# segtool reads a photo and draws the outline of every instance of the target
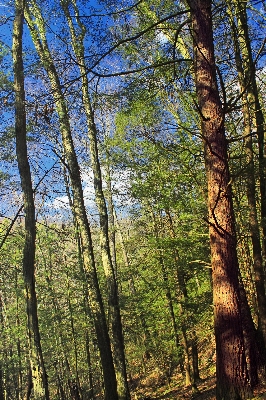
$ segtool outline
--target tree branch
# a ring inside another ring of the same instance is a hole
[[[123,44],[127,43],[133,40],[135,40],[139,38],[152,29],[164,22],[177,16],[186,14],[190,11],[188,10],[184,10],[186,11],[180,11],[164,18],[154,23],[148,27],[141,31],[136,34],[136,35],[123,39],[119,41],[115,44],[107,51],[100,57],[98,59],[89,69],[88,67],[88,72],[93,72],[93,69],[106,57],[110,54],[116,49]]]

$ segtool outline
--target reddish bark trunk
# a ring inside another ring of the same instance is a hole
[[[211,0],[189,0],[189,4],[191,8],[193,41],[194,41],[194,62],[198,108],[201,120],[201,130],[204,143],[206,168],[208,187],[208,219],[209,227],[212,265],[213,291],[217,363],[216,367],[217,381],[217,400],[227,399],[247,399],[252,393],[248,378],[247,366],[245,356],[238,275],[238,263],[236,245],[235,225],[228,163],[227,146],[224,124],[224,118],[216,78],[212,25]]]

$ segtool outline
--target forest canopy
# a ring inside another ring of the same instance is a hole
[[[265,34],[265,0],[251,0],[164,0],[113,1],[107,0],[7,0],[0,4],[0,110],[1,114],[0,145],[0,269],[0,400],[16,399],[53,400],[85,399],[123,400],[191,398],[224,400],[244,400],[259,397],[265,390],[266,344],[266,307],[265,274],[266,249]]]

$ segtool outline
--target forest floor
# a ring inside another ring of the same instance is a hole
[[[204,400],[215,400],[215,376],[202,380],[198,385],[199,393],[193,394],[190,387],[178,386],[173,383],[170,385],[165,385],[158,387],[153,387],[142,385],[136,389],[133,393],[132,400],[160,400],[158,399],[166,400],[187,400],[191,399]]]
[[[172,385],[164,385],[160,387],[146,387],[142,385],[137,389],[133,393],[132,400],[198,400],[216,400],[215,389],[216,379],[214,375],[205,379],[202,379],[198,386],[199,393],[192,393],[191,387],[179,387]],[[257,387],[254,393],[254,400],[266,399],[266,385]]]

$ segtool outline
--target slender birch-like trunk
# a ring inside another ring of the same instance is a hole
[[[266,195],[265,190],[264,161],[264,133],[263,131],[264,121],[261,108],[259,102],[255,73],[252,58],[251,49],[247,25],[246,8],[237,1],[234,1],[233,4],[229,4],[229,9],[234,42],[236,64],[241,92],[243,93],[242,98],[242,108],[244,124],[244,129],[243,134],[246,154],[247,168],[247,196],[249,208],[249,222],[253,254],[253,264],[259,316],[258,314],[258,328],[261,339],[261,348],[264,349],[264,358],[265,356],[266,332],[266,302],[264,265],[263,264],[263,249],[261,244],[260,229],[257,212],[254,156],[253,141],[253,131],[258,135],[259,143],[259,160],[261,197],[262,229],[264,236],[264,215],[266,212],[263,205],[265,200],[262,194]],[[238,26],[234,21],[234,11],[236,10]]]
[[[260,189],[261,211],[262,241],[262,253],[264,261],[264,267],[265,269],[266,257],[266,158],[266,135],[265,130],[266,126],[261,101],[259,97],[259,93],[256,79],[255,66],[252,53],[251,44],[248,28],[248,21],[246,8],[247,6],[247,1],[233,0],[232,3],[233,12],[237,22],[237,36],[239,43],[239,49],[241,53],[243,66],[243,82],[248,104],[250,115],[250,122],[257,135],[259,151],[259,173]]]
[[[243,47],[238,37],[237,27],[236,27],[233,16],[233,11],[229,5],[228,10],[231,23],[233,37],[234,41],[235,57],[239,83],[242,94],[242,109],[244,126],[243,133],[243,138],[245,146],[246,158],[247,165],[246,170],[247,197],[249,209],[249,223],[252,247],[253,259],[253,266],[255,281],[256,295],[258,307],[258,326],[260,345],[261,351],[265,359],[266,327],[266,303],[265,284],[263,260],[260,233],[260,229],[257,212],[256,195],[255,166],[254,160],[253,137],[252,109],[250,107],[246,84],[247,85],[245,76],[247,76],[247,70],[245,74],[245,67],[247,67],[247,62],[242,62],[241,51],[241,47],[243,53]]]
[[[35,240],[36,234],[34,197],[31,178],[31,174],[27,151],[26,128],[25,93],[24,86],[24,73],[22,51],[22,42],[24,11],[24,0],[16,0],[15,5],[15,16],[13,28],[13,46],[12,51],[13,55],[14,75],[15,105],[15,120],[16,150],[18,165],[23,195],[25,219],[25,240],[23,256],[23,272],[25,287],[27,310],[27,321],[29,345],[29,357],[31,369],[34,399],[49,399],[48,382],[42,352],[37,310],[37,302],[35,286]]]
[[[84,47],[83,43],[86,30],[79,17],[78,9],[75,0],[61,0],[62,7],[65,13],[69,25],[71,36],[73,49],[78,62],[82,84],[82,95],[83,103],[87,119],[88,132],[91,162],[91,166],[93,173],[96,204],[98,209],[100,222],[100,240],[103,266],[107,282],[108,294],[109,317],[111,328],[110,332],[111,338],[111,342],[114,360],[117,383],[117,387],[119,400],[130,400],[130,394],[127,381],[126,365],[124,347],[124,341],[119,301],[118,289],[115,270],[112,260],[109,238],[108,217],[108,213],[102,185],[102,176],[100,164],[97,137],[97,129],[95,124],[94,115],[90,99],[89,90],[89,86],[85,61]],[[74,8],[76,22],[79,28],[80,34],[77,34],[72,18],[69,11],[69,5]]]
[[[35,1],[31,1],[25,12],[26,19],[36,49],[49,78],[57,112],[64,150],[64,154],[68,169],[73,197],[73,212],[78,226],[82,247],[82,253],[84,265],[88,282],[88,298],[90,302],[90,309],[93,317],[103,372],[103,376],[105,391],[105,400],[117,400],[117,385],[108,331],[102,299],[99,286],[96,268],[90,227],[86,212],[79,166],[73,142],[70,125],[68,111],[58,74],[53,61],[46,38],[45,22]]]

